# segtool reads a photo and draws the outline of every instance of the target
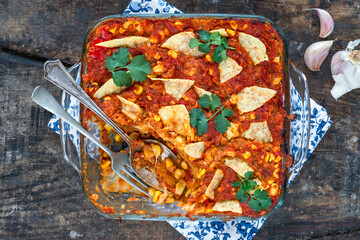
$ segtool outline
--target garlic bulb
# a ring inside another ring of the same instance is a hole
[[[322,41],[311,44],[306,50],[304,55],[304,59],[307,66],[310,70],[315,71],[320,71],[320,67],[327,56],[332,45],[334,41],[332,40],[330,41]]]
[[[329,36],[334,30],[334,22],[330,14],[326,11],[322,9],[317,8],[313,8],[311,9],[306,9],[309,10],[316,10],[318,14],[320,21],[320,35],[318,35],[322,38],[325,38]]]
[[[340,51],[335,54],[334,55],[331,62],[331,68],[332,76],[335,81],[335,84],[331,91],[332,96],[337,99],[346,93],[352,90],[360,87],[360,50],[354,50],[355,47],[360,44],[360,39],[349,42],[348,46],[344,51]]]

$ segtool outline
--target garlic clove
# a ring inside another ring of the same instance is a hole
[[[304,11],[311,10],[316,10],[318,14],[320,21],[320,35],[318,35],[322,38],[325,38],[329,36],[334,30],[334,23],[333,19],[330,14],[326,11],[322,9],[318,8],[313,8],[311,9],[307,9]]]
[[[337,51],[333,56],[331,62],[331,71],[332,75],[336,75],[342,72],[343,72],[347,65],[347,63],[342,60],[341,55],[345,52],[343,51]]]
[[[327,56],[334,41],[335,40],[332,40],[328,41],[324,41],[316,42],[310,45],[306,50],[304,55],[304,59],[307,66],[311,71],[320,71],[320,67]]]
[[[335,81],[335,84],[331,91],[332,96],[337,99],[346,93],[352,90],[360,87],[360,50],[352,50],[360,43],[360,39],[357,40],[350,42],[345,50],[346,51],[340,51],[335,54],[332,59],[331,64],[331,68],[332,76]]]

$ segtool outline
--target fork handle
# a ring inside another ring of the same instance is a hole
[[[97,115],[115,130],[126,142],[130,147],[133,141],[122,129],[121,129],[110,119],[107,116],[96,104],[85,92],[77,83],[72,77],[60,61],[61,60],[51,60],[44,63],[44,78],[76,98],[83,104],[93,112]]]
[[[32,94],[32,100],[40,106],[47,110],[48,111],[56,115],[60,118],[64,120],[71,125],[81,133],[101,148],[107,153],[110,155],[113,153],[110,150],[91,134],[86,130],[67,112],[63,109],[55,98],[44,88],[40,86],[39,86],[34,89],[34,90]]]
[[[32,96],[32,100],[39,105],[50,112],[57,115],[60,118],[64,120],[71,125],[81,133],[105,151],[109,156],[113,156],[113,154],[110,150],[91,134],[80,125],[68,112],[63,109],[57,101],[45,88],[39,86],[34,89]],[[140,187],[123,174],[118,171],[116,173],[127,182],[132,186],[148,196],[150,196],[144,189]]]

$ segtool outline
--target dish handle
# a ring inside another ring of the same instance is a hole
[[[290,153],[293,157],[293,163],[289,170],[290,173],[300,170],[307,158],[308,154],[308,148],[310,137],[310,109],[310,100],[307,79],[303,72],[298,69],[291,61],[289,61],[290,65],[289,73],[290,81],[290,98],[291,96],[290,105],[290,115],[294,115],[294,119],[290,123]]]
[[[77,171],[80,176],[81,170],[80,139],[80,135],[78,131],[72,129],[72,127],[66,122],[59,119],[60,133],[60,137],[61,147],[65,161]],[[62,99],[62,103],[63,108],[67,111],[79,122],[79,118],[80,106],[79,102],[74,98],[70,99],[70,95],[63,91]],[[67,69],[71,76],[79,82],[79,79],[81,71],[81,63],[78,63]]]

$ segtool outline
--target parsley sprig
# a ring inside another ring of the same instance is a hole
[[[272,199],[271,199],[266,191],[258,188],[256,190],[254,189],[258,186],[256,182],[252,180],[250,180],[253,176],[253,171],[249,171],[245,173],[244,178],[242,178],[239,174],[239,177],[240,181],[233,181],[232,186],[239,189],[236,194],[236,199],[237,199],[244,203],[248,201],[249,197],[250,197],[249,203],[249,207],[255,211],[258,212],[262,209],[268,210],[272,203]]]
[[[226,106],[221,106],[221,99],[214,94],[211,94],[211,98],[209,95],[205,95],[198,100],[199,105],[203,108],[207,108],[212,111],[217,110],[210,118],[206,118],[204,110],[200,108],[195,108],[190,111],[190,122],[191,126],[197,128],[197,135],[201,136],[208,131],[208,122],[215,117],[215,127],[218,132],[223,133],[231,126],[230,122],[225,117],[230,117],[234,115],[234,112],[230,109],[224,107]]]
[[[210,44],[211,45],[215,45],[218,46],[214,51],[212,56],[212,60],[218,63],[222,62],[222,61],[227,59],[227,57],[226,53],[227,49],[234,49],[236,48],[229,47],[229,45],[226,38],[221,36],[220,33],[216,32],[212,33],[209,32],[204,30],[200,30],[198,34],[200,39],[202,42],[195,38],[190,39],[189,47],[192,49],[196,47],[198,47],[198,51],[205,53],[209,53],[211,48]]]
[[[130,54],[127,48],[121,47],[111,56],[107,57],[105,64],[106,68],[112,73],[112,77],[115,85],[120,86],[129,86],[132,82],[132,78],[136,81],[142,82],[146,80],[148,74],[152,73],[152,69],[150,63],[146,59],[144,55],[135,56],[132,60],[130,64],[128,64],[130,61]],[[129,72],[122,70],[123,69],[127,69]]]

